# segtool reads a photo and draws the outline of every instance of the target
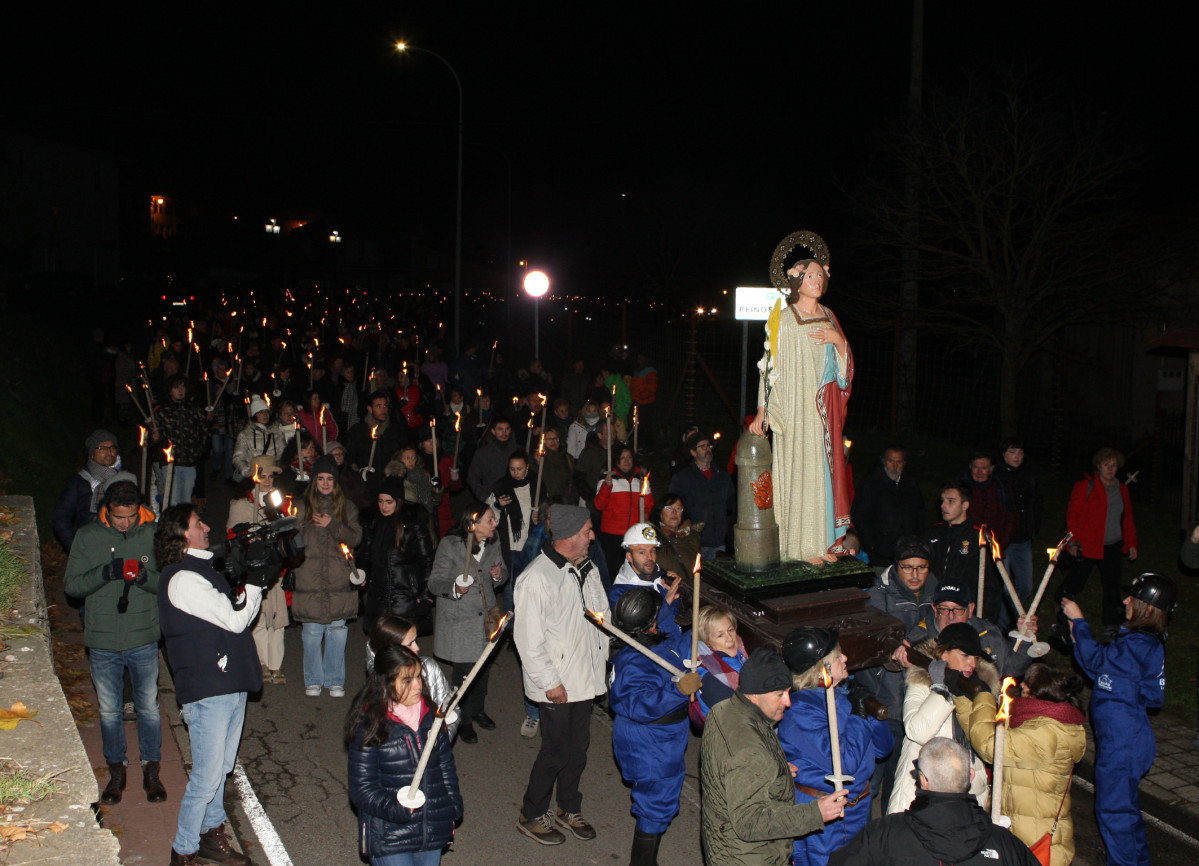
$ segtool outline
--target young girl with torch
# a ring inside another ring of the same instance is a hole
[[[824,831],[799,838],[794,842],[793,859],[795,866],[826,865],[832,851],[846,844],[869,820],[872,798],[869,784],[876,762],[886,757],[894,746],[894,737],[885,722],[856,715],[844,684],[848,678],[847,658],[840,648],[837,629],[800,627],[787,634],[782,646],[782,656],[792,673],[794,690],[777,732],[788,762],[796,766],[795,797],[797,804],[813,802],[842,787],[849,792],[842,819],[826,824]]]
[[[1067,597],[1061,601],[1062,611],[1069,621],[1075,659],[1095,685],[1091,698],[1091,715],[1096,744],[1095,778],[1096,810],[1100,832],[1108,852],[1108,863],[1149,863],[1150,857],[1137,791],[1138,783],[1151,767],[1156,753],[1154,734],[1145,710],[1162,706],[1165,698],[1164,649],[1167,619],[1177,600],[1177,590],[1170,578],[1147,572],[1134,580],[1129,594],[1122,600],[1126,619],[1113,640],[1104,646],[1096,641],[1077,603]]]
[[[1065,866],[1073,861],[1075,852],[1071,812],[1070,787],[1074,767],[1086,751],[1085,716],[1082,711],[1083,682],[1076,674],[1035,663],[1026,671],[1019,696],[1012,701],[1005,739],[1001,788],[993,793],[1005,815],[1011,818],[1011,832],[1031,848],[1049,833],[1048,845],[1052,866]],[[971,745],[984,760],[994,763],[997,706],[995,697],[984,690],[971,701],[964,698],[955,699],[958,721],[968,733]]]
[[[423,695],[420,658],[403,646],[388,644],[378,651],[365,685],[355,698],[345,724],[345,738],[349,751],[348,778],[350,797],[359,812],[360,853],[374,864],[399,862],[399,855],[410,855],[409,863],[432,866],[440,862],[440,852],[453,840],[454,824],[464,813],[449,737],[439,730],[420,784],[426,800],[419,809],[407,809],[397,801],[397,792],[412,780],[431,729],[436,714]]]

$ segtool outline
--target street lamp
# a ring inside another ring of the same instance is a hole
[[[534,299],[534,329],[535,343],[534,356],[540,359],[539,340],[539,299],[547,293],[549,288],[549,279],[543,271],[530,271],[524,279],[524,291]]]
[[[402,41],[396,43],[397,52],[418,51],[432,55],[446,66],[453,76],[458,90],[458,119],[457,136],[458,140],[455,251],[454,327],[454,335],[455,351],[461,351],[460,334],[461,299],[461,263],[463,165],[463,93],[460,79],[454,67],[441,55],[429,49],[409,45]]]

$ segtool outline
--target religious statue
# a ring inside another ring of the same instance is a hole
[[[787,296],[777,302],[766,324],[764,356],[759,363],[760,379],[757,414],[749,429],[760,436],[773,430],[772,480],[775,514],[780,532],[780,553],[782,560],[833,561],[842,551],[841,542],[851,521],[842,433],[853,376],[853,362],[848,342],[834,313],[821,303],[829,284],[828,248],[818,235],[804,231],[787,236],[775,251],[771,268],[772,284]],[[797,247],[805,247],[813,257],[799,259],[783,272],[786,258]]]

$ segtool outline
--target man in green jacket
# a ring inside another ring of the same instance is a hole
[[[126,784],[126,740],[123,716],[124,670],[129,670],[137,719],[140,758],[143,768],[143,786],[149,802],[163,802],[167,795],[158,775],[161,752],[161,724],[158,697],[158,642],[161,637],[157,597],[159,574],[154,555],[155,524],[153,514],[142,506],[137,484],[129,473],[120,473],[107,483],[96,520],[79,530],[72,545],[64,581],[66,594],[84,599],[84,641],[89,650],[91,674],[98,698],[104,756],[111,776],[100,798],[103,804],[119,803]]]
[[[707,866],[788,866],[795,838],[822,830],[825,823],[844,816],[845,791],[837,791],[810,803],[796,804],[792,772],[774,730],[790,703],[791,673],[780,656],[771,649],[756,648],[741,669],[739,685],[732,697],[714,706],[706,720],[701,748],[702,812],[702,840]]]

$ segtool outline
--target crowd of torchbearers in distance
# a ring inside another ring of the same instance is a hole
[[[630,866],[653,866],[680,805],[688,746],[700,747],[703,851],[707,864],[962,863],[1069,864],[1075,857],[1069,786],[1091,725],[1096,743],[1096,814],[1110,864],[1150,862],[1136,791],[1156,752],[1146,710],[1163,704],[1165,627],[1178,595],[1170,577],[1146,573],[1122,590],[1123,562],[1137,560],[1136,527],[1119,451],[1105,447],[1070,494],[1064,537],[1039,581],[1031,560],[1043,523],[1041,491],[1019,438],[993,443],[939,489],[939,521],[931,525],[902,446],[888,447],[855,486],[840,443],[855,371],[848,338],[824,300],[831,284],[826,251],[803,239],[814,256],[790,263],[766,329],[757,403],[741,437],[770,437],[769,498],[779,525],[779,557],[815,568],[854,559],[873,580],[869,604],[900,622],[905,636],[885,664],[862,668],[844,653],[836,627],[799,626],[774,647],[745,648],[734,611],[699,599],[703,562],[729,558],[738,500],[735,462],[714,434],[660,414],[652,347],[615,346],[550,373],[538,358],[514,369],[505,362],[503,334],[451,345],[442,323],[303,306],[290,291],[272,311],[226,305],[216,315],[151,319],[149,347],[108,348],[97,334],[92,401],[96,424],[54,510],[54,533],[69,554],[64,589],[81,601],[109,776],[101,801],[119,803],[128,784],[122,680],[130,674],[145,796],[161,803],[157,677],[160,642],[172,669],[194,756],[170,863],[249,863],[224,834],[223,781],[235,761],[248,693],[289,687],[282,668],[287,628],[300,630],[305,696],[345,701],[348,778],[363,857],[377,864],[436,864],[478,806],[462,799],[453,754],[487,744],[489,698],[524,702],[520,736],[541,741],[511,831],[526,844],[574,845],[597,836],[582,807],[593,712],[612,715],[612,751],[631,793]],[[523,695],[488,696],[494,649],[508,639],[517,649]],[[1096,569],[1103,584],[1102,625],[1092,630],[1074,599]],[[346,659],[346,633],[355,620],[368,636],[367,660]],[[1043,636],[1035,612],[1047,592],[1061,613]],[[346,665],[367,664],[367,685],[347,697]],[[231,500],[225,527],[204,523],[217,496]],[[102,422],[140,430],[133,454]],[[1199,529],[1184,542],[1183,563],[1199,566]],[[1042,658],[1053,649],[1075,659],[1075,669]],[[645,461],[670,470],[651,485]]]

